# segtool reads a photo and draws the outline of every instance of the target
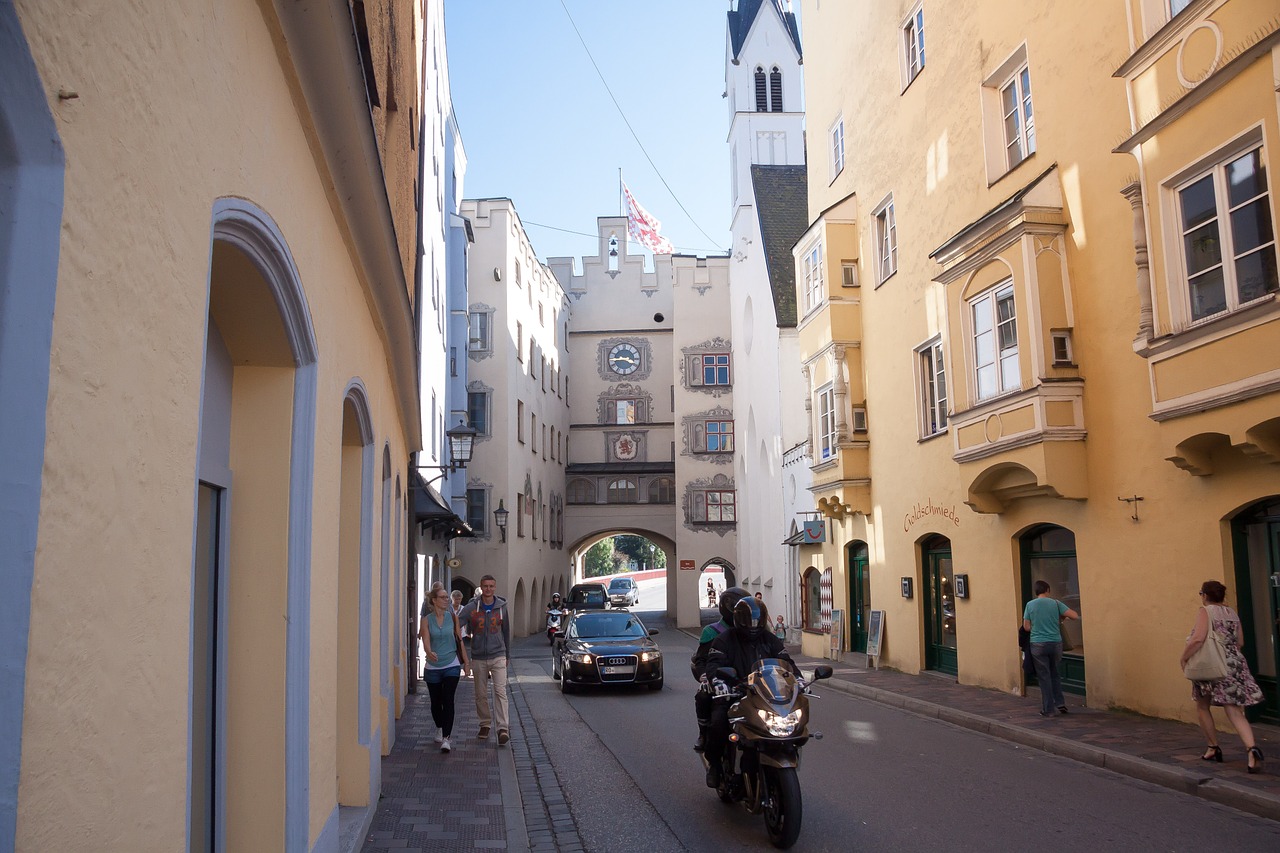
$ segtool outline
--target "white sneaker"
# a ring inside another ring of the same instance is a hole
[[[441,744],[445,740],[442,729],[438,729],[434,739],[437,744]]]
[[[441,744],[440,748],[441,752],[450,752],[452,747],[449,737],[445,737],[441,739]]]

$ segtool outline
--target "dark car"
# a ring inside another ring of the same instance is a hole
[[[652,637],[658,631],[647,630],[637,615],[624,610],[597,610],[572,612],[562,632],[557,633],[553,651],[552,677],[559,681],[562,692],[571,693],[580,687],[616,684],[645,684],[652,690],[660,690],[663,685],[662,655]]]
[[[576,584],[572,586],[566,600],[566,606],[570,610],[607,609],[609,600],[605,584],[598,582]]]
[[[615,577],[610,582],[608,588],[608,596],[611,606],[625,608],[634,606],[638,603],[639,591],[634,579],[627,577]]]

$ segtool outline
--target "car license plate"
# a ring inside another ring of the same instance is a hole
[[[625,674],[629,674],[634,672],[634,666],[602,666],[601,669],[602,674],[608,675]]]

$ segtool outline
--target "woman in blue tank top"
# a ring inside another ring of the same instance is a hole
[[[450,738],[455,716],[455,694],[466,655],[459,640],[459,627],[457,619],[450,605],[450,594],[442,587],[433,587],[423,607],[419,635],[423,643],[426,659],[424,677],[429,693],[432,718],[438,728],[436,739],[443,753],[451,750]]]

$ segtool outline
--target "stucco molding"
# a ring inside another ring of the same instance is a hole
[[[640,353],[640,366],[633,372],[622,377],[626,381],[638,381],[650,378],[652,371],[652,348],[648,339],[636,337],[612,337],[601,339],[598,344],[597,355],[597,369],[599,377],[605,381],[612,381],[622,376],[609,367],[609,355],[613,348],[620,344],[628,344],[635,347]]]

